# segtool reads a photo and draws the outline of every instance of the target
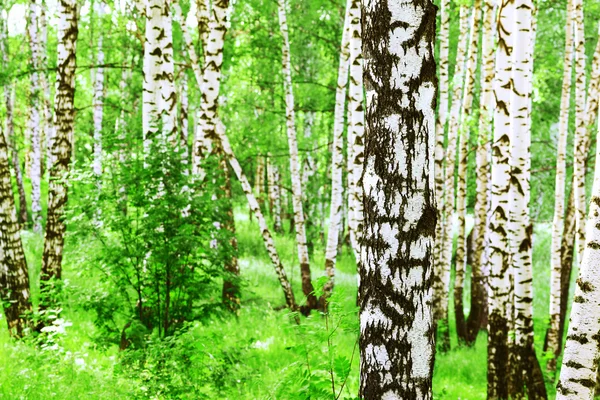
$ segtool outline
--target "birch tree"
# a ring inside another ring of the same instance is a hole
[[[510,395],[515,398],[523,398],[525,385],[530,399],[543,399],[547,398],[543,375],[535,353],[533,323],[532,253],[533,229],[529,215],[530,189],[530,163],[532,88],[534,33],[533,27],[534,13],[534,5],[532,0],[520,0],[515,3],[514,16],[514,45],[512,53],[512,82],[510,102],[511,153],[510,166],[511,198],[508,231],[514,252],[511,256],[511,268],[514,275],[514,307],[515,343],[513,351],[516,357],[516,365],[511,367],[513,377],[512,382],[515,392]]]
[[[348,82],[348,78],[350,51],[350,10],[352,6],[352,0],[347,0],[339,62],[334,115],[333,144],[331,171],[332,178],[331,183],[331,198],[328,235],[325,253],[325,272],[329,279],[324,288],[327,295],[332,291],[334,284],[336,257],[337,259],[339,237],[342,226],[343,188],[343,170],[344,124],[345,120],[344,115]]]
[[[566,174],[566,152],[568,132],[568,122],[569,118],[573,54],[573,2],[569,0],[567,4],[567,11],[566,34],[564,63],[560,109],[559,126],[557,149],[557,160],[555,184],[555,201],[552,231],[551,254],[550,304],[550,323],[546,335],[546,350],[552,352],[555,358],[550,359],[546,365],[549,370],[554,371],[556,367],[556,358],[560,352],[559,336],[561,269],[561,253],[562,235],[564,227],[565,186]]]
[[[8,324],[9,334],[15,337],[22,337],[25,333],[28,326],[29,315],[32,311],[30,296],[29,279],[28,270],[21,239],[19,224],[17,218],[10,172],[8,155],[9,149],[4,134],[0,128],[0,229],[1,233],[0,238],[0,299],[3,305],[4,316]]]
[[[500,6],[498,17],[498,45],[496,53],[494,92],[496,103],[494,115],[494,137],[492,146],[491,203],[491,212],[489,224],[490,270],[489,286],[488,353],[488,398],[508,398],[507,385],[509,352],[508,341],[508,329],[510,320],[508,304],[511,300],[511,290],[509,264],[509,246],[507,232],[509,209],[510,179],[509,161],[511,145],[510,121],[511,117],[510,111],[511,81],[513,40],[515,5],[511,0],[503,0]]]
[[[449,85],[449,30],[450,26],[449,11],[449,0],[442,0],[440,7],[440,17],[441,25],[439,29],[439,98],[438,113],[436,121],[435,173],[435,185],[437,209],[437,217],[434,265],[434,318],[436,322],[442,321],[442,328],[447,331],[447,300],[445,288],[449,288],[449,276],[445,273],[443,259],[443,231],[445,224],[443,219],[444,199],[444,165],[445,151],[444,147],[445,129],[448,115]],[[446,335],[442,345],[442,349],[449,350],[449,341]]]
[[[586,196],[585,191],[585,160],[588,154],[584,152],[585,147],[586,121],[585,109],[586,95],[586,66],[584,26],[583,17],[583,0],[573,0],[573,4],[575,40],[575,73],[576,77],[575,90],[575,118],[576,122],[574,158],[574,186],[577,240],[578,256],[578,261],[582,258],[585,245]]]
[[[27,33],[31,54],[30,66],[32,69],[30,76],[31,81],[29,99],[29,112],[28,125],[29,135],[31,142],[31,165],[30,170],[31,192],[31,200],[33,224],[33,228],[35,232],[41,232],[42,228],[41,187],[41,179],[42,139],[40,110],[42,109],[41,96],[41,89],[39,67],[40,54],[38,30],[38,23],[39,7],[38,0],[31,0],[29,5],[27,27]]]
[[[557,400],[571,399],[584,400],[594,398],[600,345],[600,321],[598,317],[600,313],[600,170],[600,143],[597,143],[595,174],[586,232],[587,241],[584,251],[571,312],[571,316],[559,381],[557,387]]]
[[[476,185],[477,189],[474,216],[474,242],[472,272],[471,301],[471,310],[467,322],[467,343],[473,343],[477,337],[486,308],[486,291],[483,267],[484,263],[484,250],[487,234],[486,226],[489,207],[489,195],[490,167],[489,160],[491,153],[491,127],[494,103],[493,90],[494,68],[494,33],[495,23],[494,2],[486,0],[483,3],[483,21],[481,88],[478,144],[476,152]]]
[[[20,162],[18,150],[16,146],[14,134],[14,119],[13,115],[14,103],[14,85],[8,82],[3,86],[4,94],[4,99],[6,112],[5,121],[5,128],[6,140],[11,152],[11,158],[18,194],[19,202],[18,221],[24,227],[28,222],[28,215],[27,200],[23,180],[23,175]],[[2,66],[6,69],[9,64],[9,53],[7,24],[4,18],[0,18],[0,53],[2,53]]]
[[[296,135],[295,121],[294,100],[291,75],[290,47],[289,43],[286,6],[286,0],[278,0],[278,10],[280,30],[283,39],[282,50],[282,58],[286,112],[286,127],[290,157],[290,171],[292,183],[292,201],[294,212],[294,222],[296,233],[296,238],[301,275],[302,287],[303,292],[307,299],[306,307],[302,310],[306,313],[312,309],[316,309],[318,305],[311,279],[311,274],[306,234],[304,214],[302,200],[303,199],[299,168],[298,153],[298,147]]]
[[[348,224],[351,243],[358,264],[360,260],[360,247],[359,243],[362,239],[363,219],[362,191],[359,185],[359,180],[362,175],[364,158],[364,118],[363,95],[363,79],[361,11],[359,0],[353,0],[349,11],[350,25],[349,39],[350,43],[350,74],[348,108],[349,112],[348,135]]]
[[[443,220],[439,221],[444,225],[441,238],[441,255],[439,261],[441,265],[437,272],[441,278],[436,286],[436,304],[439,304],[441,318],[437,321],[441,325],[441,332],[442,336],[439,340],[443,351],[448,350],[450,346],[448,323],[448,298],[450,287],[450,271],[452,262],[454,193],[454,171],[457,149],[457,143],[458,129],[464,84],[465,68],[465,62],[468,43],[468,6],[460,5],[460,39],[457,50],[456,64],[454,73],[451,106],[449,120],[448,143],[444,158],[444,183],[445,187],[443,207]]]
[[[76,57],[76,46],[78,33],[77,4],[76,0],[61,0],[58,4],[58,42],[55,108],[54,112],[55,118],[56,134],[52,144],[52,151],[54,163],[49,173],[48,210],[40,279],[52,286],[54,280],[61,280],[64,239],[66,228],[65,215],[68,191],[67,179],[70,168],[72,148],[71,140],[74,128],[74,104]],[[43,299],[42,308],[53,303],[52,299]]]
[[[102,175],[102,130],[104,102],[104,68],[102,67],[104,60],[102,20],[104,12],[104,4],[100,1],[95,4],[96,17],[100,22],[100,27],[97,42],[97,55],[96,62],[98,66],[95,71],[93,101],[94,108],[93,112],[94,134],[94,151],[93,170],[99,185]]]
[[[467,342],[467,330],[464,313],[463,296],[464,275],[466,268],[466,195],[469,134],[468,119],[471,113],[478,52],[479,33],[481,18],[481,0],[475,0],[473,7],[473,14],[469,37],[469,46],[466,69],[464,95],[462,101],[462,111],[459,122],[459,145],[457,187],[457,206],[458,226],[455,271],[454,302],[457,334],[460,341]]]
[[[361,374],[359,396],[364,399],[431,399],[435,331],[431,307],[433,268],[433,244],[436,220],[434,181],[435,110],[437,83],[434,51],[436,8],[430,1],[400,2],[393,0],[380,0],[363,3],[363,48],[365,60],[364,71],[366,94],[365,166],[363,177],[364,201],[364,237],[361,254],[360,309],[360,340]]]

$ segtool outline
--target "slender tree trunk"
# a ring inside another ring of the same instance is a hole
[[[466,205],[468,150],[470,130],[468,126],[468,119],[471,114],[474,86],[477,64],[479,36],[481,17],[481,0],[475,0],[473,7],[473,16],[470,29],[469,46],[466,69],[464,95],[462,101],[462,111],[459,126],[459,147],[457,185],[457,210],[458,222],[457,245],[455,263],[454,302],[456,326],[458,340],[462,343],[467,341],[467,329],[464,312],[463,295],[464,277],[467,261]]]
[[[179,101],[179,136],[181,153],[182,163],[186,166],[186,170],[189,174],[189,129],[190,115],[188,112],[189,107],[188,94],[188,83],[187,74],[183,72],[181,79]]]
[[[560,276],[560,288],[558,294],[554,293],[556,289],[554,285],[551,289],[551,295],[560,298],[560,304],[559,308],[560,312],[558,327],[558,338],[557,343],[561,344],[563,340],[564,329],[567,315],[566,315],[569,298],[569,291],[571,279],[571,274],[574,255],[575,227],[575,216],[574,195],[573,190],[571,190],[566,209],[564,227],[560,250],[561,269]],[[584,149],[584,153],[587,155],[590,149],[593,131],[593,123],[598,114],[598,104],[599,100],[598,93],[600,82],[600,41],[598,41],[593,60],[589,91],[586,104],[587,127],[587,131]],[[560,345],[556,347],[555,358],[559,356],[562,349]],[[587,170],[587,156],[584,163]],[[547,343],[549,343],[548,334],[547,332]]]
[[[325,272],[329,279],[324,288],[326,296],[330,294],[334,286],[335,269],[340,232],[343,228],[342,221],[343,195],[343,166],[344,162],[343,155],[344,140],[343,140],[345,120],[344,116],[346,96],[348,81],[350,50],[350,10],[352,6],[352,0],[347,0],[339,61],[334,118],[333,145],[331,171],[332,176],[331,183],[331,197],[328,234],[325,255]]]
[[[446,297],[446,288],[450,285],[446,283],[442,259],[444,220],[443,222],[444,186],[444,162],[445,152],[444,148],[445,128],[448,116],[449,84],[449,30],[450,26],[449,17],[449,0],[442,0],[440,10],[441,25],[439,29],[439,99],[438,115],[436,121],[435,173],[435,185],[437,209],[437,216],[436,235],[434,255],[434,290],[433,307],[436,324],[441,322],[443,330],[447,332],[448,326]],[[444,334],[441,338],[441,350],[446,351],[450,348],[449,334]]]
[[[363,95],[363,77],[361,12],[359,0],[353,0],[350,9],[350,74],[348,107],[349,111],[348,138],[348,222],[351,244],[354,251],[356,261],[358,266],[360,265],[360,243],[362,239],[363,223],[363,209],[362,190],[359,185],[359,180],[362,175],[364,159],[364,118]]]
[[[468,8],[464,5],[460,5],[460,39],[457,52],[452,98],[452,106],[450,112],[450,117],[447,149],[444,156],[444,202],[442,206],[443,218],[440,222],[443,226],[441,233],[441,250],[440,265],[438,272],[441,278],[437,287],[438,298],[440,310],[438,322],[440,326],[439,332],[441,336],[438,340],[442,351],[447,351],[450,347],[448,320],[448,299],[450,287],[450,274],[452,258],[453,236],[454,185],[454,170],[457,151],[457,139],[464,80],[464,71],[468,39]]]
[[[93,171],[96,176],[98,185],[101,185],[102,173],[102,160],[103,156],[102,137],[102,131],[104,100],[104,67],[98,67],[95,74],[94,83],[93,104],[94,108],[93,112],[94,136],[94,150]],[[102,66],[104,62],[103,37],[102,20],[104,12],[104,5],[101,0],[95,3],[96,9],[96,16],[100,22],[100,28],[98,32],[97,51],[97,65]]]
[[[575,73],[576,77],[575,90],[575,115],[576,125],[574,151],[574,166],[573,179],[574,187],[576,223],[576,236],[578,248],[578,261],[580,263],[585,245],[586,198],[585,187],[585,160],[588,156],[585,152],[586,118],[585,112],[586,94],[586,67],[585,44],[584,26],[583,17],[583,4],[582,0],[573,0],[573,11],[575,39]]]
[[[511,366],[514,388],[511,398],[525,398],[525,386],[530,399],[547,399],[543,375],[534,349],[533,313],[532,236],[533,226],[529,218],[531,156],[530,152],[531,136],[531,123],[533,56],[534,33],[533,29],[534,5],[532,0],[519,0],[515,6],[515,14],[512,78],[512,94],[510,99],[511,127],[511,194],[510,219],[508,231],[514,252],[511,258],[511,266],[514,276],[514,296],[515,342],[514,349],[516,365]]]
[[[271,209],[274,226],[274,231],[278,233],[282,233],[281,206],[280,178],[278,166],[271,161],[269,164],[269,178],[270,182],[269,187],[269,191],[270,203],[272,204]]]
[[[263,156],[259,155],[257,158],[257,165],[255,179],[254,183],[255,189],[255,194],[259,203],[262,209],[264,206],[264,186],[265,164],[265,160]]]
[[[45,122],[44,127],[46,162],[46,169],[49,170],[53,163],[51,155],[52,141],[55,134],[54,117],[52,110],[52,103],[51,90],[49,82],[49,75],[48,71],[44,71],[40,76],[44,97],[44,109],[43,107]],[[48,68],[47,55],[47,46],[48,42],[46,13],[47,9],[46,0],[41,0],[40,15],[39,15],[40,49],[40,63],[43,68]]]
[[[489,399],[508,399],[509,325],[513,317],[509,315],[509,304],[512,298],[509,265],[509,246],[507,232],[509,210],[510,180],[509,158],[510,152],[510,123],[511,119],[510,97],[512,92],[511,81],[511,55],[513,47],[513,39],[515,4],[509,0],[503,0],[499,10],[498,27],[498,46],[496,56],[494,91],[496,102],[494,117],[494,139],[492,147],[492,172],[491,179],[492,187],[489,246],[490,280],[488,335],[488,386],[487,393]]]
[[[227,260],[225,266],[225,270],[228,275],[224,278],[222,293],[223,304],[236,315],[238,315],[241,303],[240,271],[237,254],[238,248],[235,226],[232,199],[231,177],[227,162],[226,157],[222,156],[220,161],[222,171],[224,171],[224,193],[226,201],[226,217],[224,223],[224,227],[230,234],[229,244],[233,254]]]
[[[546,350],[551,351],[554,357],[547,362],[547,369],[554,372],[556,368],[556,358],[560,353],[561,345],[558,341],[559,335],[561,271],[562,270],[561,255],[562,234],[564,229],[564,212],[566,168],[566,155],[572,74],[573,48],[573,2],[569,0],[567,6],[566,39],[561,101],[559,124],[559,133],[557,147],[557,162],[555,184],[555,202],[552,235],[551,252],[550,307],[549,306],[550,322],[546,335]]]
[[[145,15],[146,19],[144,53],[143,72],[143,87],[142,124],[144,143],[143,142],[144,154],[147,157],[150,153],[152,144],[159,137],[159,99],[158,95],[159,87],[157,80],[161,74],[161,52],[159,40],[159,35],[164,34],[163,30],[162,9],[162,0],[150,0],[146,6]]]
[[[74,127],[74,104],[76,57],[76,45],[78,33],[77,4],[76,0],[61,0],[58,4],[58,48],[55,108],[56,135],[54,139],[52,152],[54,163],[49,173],[48,210],[40,279],[52,287],[54,280],[61,280],[64,239],[66,228],[65,215],[68,191],[67,179],[70,168],[72,148],[71,138]],[[53,304],[53,298],[43,298],[39,307],[43,309]]]
[[[393,0],[363,2],[363,47],[365,60],[364,73],[367,94],[366,99],[365,167],[362,181],[364,192],[364,233],[360,290],[360,341],[361,375],[359,396],[365,400],[384,399],[430,399],[435,345],[433,314],[431,310],[434,238],[436,221],[434,190],[434,164],[435,118],[437,82],[434,52],[436,9],[430,1],[400,2]],[[402,98],[407,101],[389,101]]]
[[[466,342],[471,345],[475,342],[486,310],[486,298],[485,275],[483,270],[484,260],[484,251],[487,233],[487,219],[489,208],[489,194],[488,190],[490,174],[489,158],[491,151],[491,127],[494,103],[493,92],[494,62],[494,36],[495,20],[494,5],[492,1],[485,0],[483,4],[483,31],[482,54],[481,90],[478,144],[476,154],[476,182],[477,190],[474,217],[474,243],[472,269],[471,294],[471,310],[467,321],[466,334]]]
[[[18,221],[21,226],[25,226],[28,221],[28,216],[27,201],[23,181],[23,176],[19,159],[19,155],[14,136],[14,122],[13,118],[14,100],[14,88],[12,84],[8,83],[4,85],[4,96],[6,112],[5,125],[6,140],[11,151],[11,159],[18,191],[19,203]],[[9,61],[9,52],[7,24],[4,18],[0,18],[0,53],[2,53],[2,62],[3,68],[7,68]]]
[[[314,293],[314,289],[311,279],[311,274],[306,234],[304,214],[302,200],[303,200],[298,158],[298,147],[296,135],[295,120],[294,101],[291,74],[290,48],[288,34],[288,29],[286,11],[286,0],[278,0],[278,10],[281,35],[283,36],[282,57],[286,111],[286,121],[288,141],[290,157],[290,169],[292,184],[292,201],[294,212],[294,222],[296,233],[296,238],[301,274],[302,288],[303,292],[307,299],[306,306],[302,309],[305,314],[318,307],[318,301]]]
[[[30,296],[29,278],[27,265],[21,240],[19,225],[17,219],[8,158],[8,146],[3,132],[0,131],[0,230],[2,234],[0,238],[0,300],[3,305],[4,316],[8,324],[9,334],[14,337],[22,337],[29,324],[29,315],[32,311]]]
[[[31,67],[33,70],[30,76],[31,80],[30,93],[30,101],[28,125],[29,134],[31,141],[31,166],[30,170],[31,192],[33,227],[35,232],[41,232],[42,228],[41,185],[41,160],[42,156],[41,152],[42,144],[41,132],[42,122],[40,115],[41,105],[41,98],[40,75],[39,71],[40,63],[40,54],[38,28],[38,23],[39,7],[38,0],[30,0],[29,8],[27,32],[31,51]]]
[[[587,241],[583,255],[572,307],[569,327],[562,364],[559,382],[557,386],[557,400],[569,399],[580,400],[593,399],[596,383],[598,365],[597,361],[600,355],[600,321],[598,317],[600,313],[600,172],[600,142],[597,146],[595,174],[586,235]]]

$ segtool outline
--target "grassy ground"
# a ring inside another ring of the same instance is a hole
[[[152,356],[124,361],[116,346],[102,346],[95,340],[94,315],[79,306],[79,299],[72,295],[64,305],[65,333],[57,335],[56,345],[41,348],[27,341],[16,343],[9,340],[5,329],[0,329],[0,398],[11,399],[139,398],[274,399],[331,399],[339,395],[340,399],[355,399],[358,388],[356,277],[353,256],[345,248],[339,258],[334,310],[330,318],[314,315],[298,326],[292,323],[286,310],[276,311],[277,307],[283,305],[283,296],[261,241],[256,224],[250,221],[247,213],[237,212],[237,221],[241,269],[244,282],[242,310],[238,320],[223,314],[190,326],[188,330],[171,341],[154,347]],[[486,334],[482,332],[473,348],[457,348],[455,333],[451,328],[453,350],[436,356],[434,388],[435,399],[484,399],[486,391]],[[539,226],[536,232],[534,247],[534,306],[536,341],[539,351],[547,321],[550,237],[547,228]],[[69,287],[92,286],[96,283],[77,268],[85,262],[88,245],[78,247],[68,246],[64,274]],[[277,245],[298,297],[301,292],[295,245],[291,237],[277,237]],[[36,236],[27,233],[24,238],[33,282],[37,282],[42,241]],[[312,261],[315,281],[322,274],[323,252],[318,246]],[[553,397],[553,384],[548,384]]]

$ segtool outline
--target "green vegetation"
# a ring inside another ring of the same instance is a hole
[[[209,318],[189,324],[174,336],[164,339],[151,335],[145,349],[120,352],[117,344],[107,344],[94,324],[95,311],[85,310],[83,292],[100,295],[104,289],[98,272],[88,263],[100,249],[93,241],[78,243],[72,237],[67,244],[64,273],[66,290],[63,319],[51,345],[38,346],[32,339],[21,342],[10,341],[5,329],[0,335],[0,398],[20,399],[127,398],[172,399],[332,399],[331,369],[333,370],[336,393],[342,393],[340,399],[354,399],[358,390],[356,276],[354,259],[345,247],[340,255],[332,311],[327,318],[315,312],[299,325],[294,324],[287,309],[280,309],[284,303],[277,280],[258,236],[256,222],[250,222],[245,208],[238,206],[236,214],[243,288],[242,307],[238,319],[223,311],[217,311]],[[452,350],[446,354],[437,353],[433,388],[436,399],[486,399],[486,332],[481,333],[474,348],[458,348],[451,323]],[[548,313],[549,251],[550,237],[547,225],[540,225],[536,231],[534,256],[535,322],[537,351],[541,353]],[[289,236],[278,236],[277,244],[286,265],[297,265],[294,242]],[[27,233],[24,237],[30,264],[35,266],[41,251],[41,238]],[[288,271],[296,293],[300,293],[299,269],[295,267]],[[313,259],[315,274],[323,263],[322,249],[318,246]],[[34,278],[39,268],[32,268],[30,277]],[[350,373],[344,379],[351,360]],[[554,389],[547,385],[553,398]]]

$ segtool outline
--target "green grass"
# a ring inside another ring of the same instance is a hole
[[[314,314],[299,326],[293,324],[287,310],[276,311],[284,302],[280,287],[261,240],[255,220],[250,222],[247,212],[236,212],[242,276],[244,280],[242,306],[239,318],[221,315],[194,324],[171,344],[166,345],[169,350],[157,357],[168,367],[159,372],[152,360],[123,363],[116,345],[107,347],[96,344],[92,313],[82,309],[73,291],[65,303],[64,318],[72,324],[58,343],[58,349],[41,349],[30,341],[16,342],[9,340],[5,329],[0,329],[0,399],[70,399],[139,398],[298,399],[307,398],[307,389],[316,394],[321,386],[323,393],[312,398],[332,398],[331,381],[328,374],[334,359],[352,360],[351,369],[346,381],[336,380],[336,393],[344,384],[341,398],[354,399],[358,390],[358,357],[356,348],[358,325],[356,302],[356,268],[352,254],[345,247],[338,259],[336,312],[327,322],[321,315]],[[453,325],[451,321],[452,350],[445,354],[437,354],[433,386],[436,399],[486,399],[486,334],[482,332],[473,348],[458,348]],[[534,308],[536,343],[540,355],[547,321],[550,235],[546,226],[536,228],[534,248]],[[80,269],[94,245],[70,243],[66,250],[64,277],[70,287],[93,287],[96,283],[92,276],[82,273]],[[276,237],[277,246],[299,302],[303,301],[295,243],[291,235]],[[40,237],[26,232],[24,239],[33,285],[37,286],[42,244]],[[312,259],[314,281],[323,275],[324,258],[322,249],[317,247]],[[547,386],[554,398],[553,383]]]

